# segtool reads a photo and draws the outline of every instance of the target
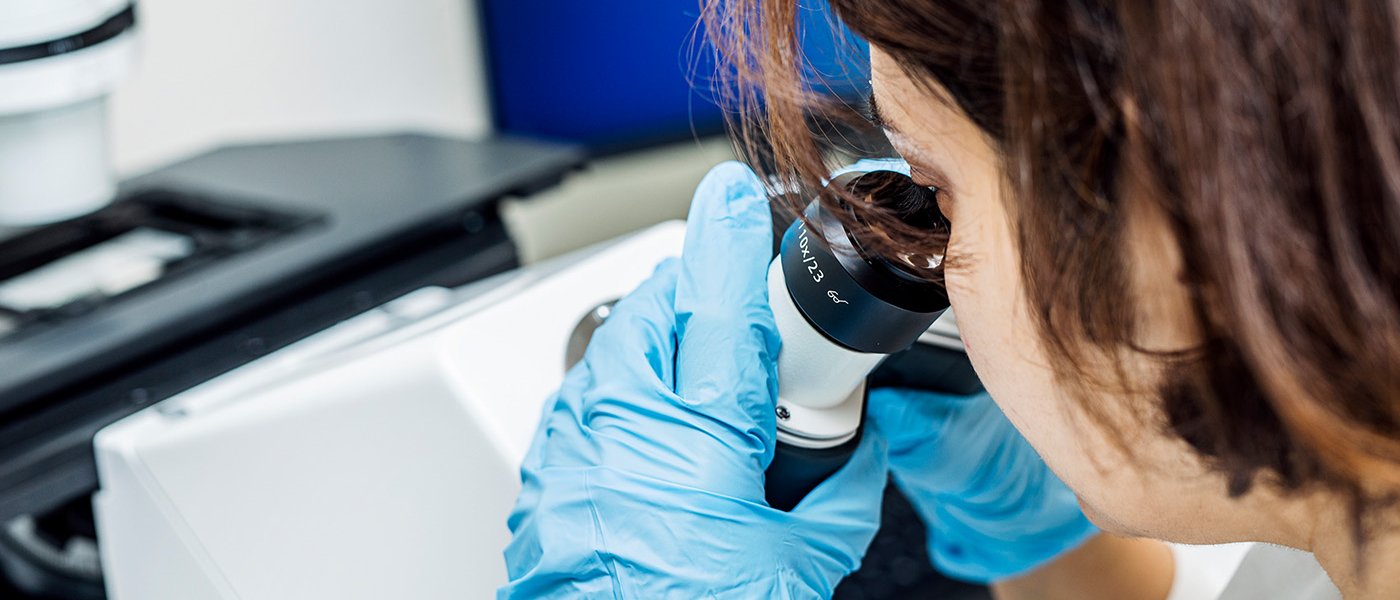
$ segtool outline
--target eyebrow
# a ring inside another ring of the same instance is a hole
[[[866,104],[867,116],[872,124],[890,134],[903,137],[898,130],[889,123],[881,112],[873,90],[866,97]],[[951,182],[943,170],[933,165],[928,165],[921,168],[911,165],[911,169],[918,169],[933,180],[937,188],[945,193],[951,191]]]

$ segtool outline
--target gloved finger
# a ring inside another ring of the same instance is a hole
[[[774,371],[779,342],[774,319],[768,306],[766,275],[772,252],[772,225],[767,196],[761,181],[749,168],[734,161],[716,166],[700,183],[691,206],[675,301],[679,346],[675,389],[684,401],[725,426],[715,430],[718,435],[739,434],[725,441],[764,451],[774,427],[773,404],[777,392]]]
[[[634,290],[615,304],[608,318],[596,331],[585,352],[583,361],[593,375],[594,384],[584,396],[621,390],[631,394],[641,391],[671,394],[674,389],[675,319],[673,304],[679,267],[677,259],[669,258],[660,263],[652,275]]]
[[[680,263],[670,259],[662,264],[651,278],[617,304],[606,322],[599,328],[586,351],[584,361],[592,375],[591,383],[581,394],[580,418],[582,433],[578,438],[589,447],[577,453],[596,464],[672,481],[695,483],[692,479],[723,470],[712,464],[734,452],[722,444],[717,447],[705,430],[705,417],[696,413],[677,398],[673,388],[675,363],[674,296]]]
[[[577,445],[571,440],[581,437],[581,427],[576,417],[576,400],[591,378],[585,365],[581,362],[568,372],[559,390],[543,405],[540,421],[521,465],[521,489],[507,523],[510,530],[516,532],[524,519],[534,512],[540,501],[543,484],[540,472],[548,466],[550,456],[563,457],[577,463],[582,458],[570,447]]]
[[[888,478],[887,447],[884,439],[876,432],[867,429],[848,463],[809,493],[789,514],[803,522],[802,527],[816,558],[828,562],[827,568],[850,572],[859,566],[859,558],[863,556],[878,528],[885,486]]]
[[[791,511],[804,518],[817,517],[834,508],[848,504],[862,509],[869,506],[869,500],[881,498],[888,473],[888,446],[886,441],[879,433],[866,430],[848,462],[815,488]]]
[[[581,460],[737,498],[762,498],[761,450],[753,450],[747,442],[734,442],[744,436],[747,419],[718,418],[682,400],[672,388],[676,365],[673,297],[680,264],[668,260],[647,283],[618,303],[587,349],[584,361],[593,377],[581,395],[581,434],[574,438],[588,448],[568,450]],[[549,464],[568,460],[562,457]]]
[[[668,259],[659,265],[653,275],[615,305],[608,318],[596,331],[586,350],[582,363],[589,376],[585,387],[566,399],[571,403],[572,412],[559,418],[572,421],[578,431],[573,436],[561,436],[557,457],[551,455],[550,464],[601,464],[608,460],[600,446],[600,431],[624,438],[622,446],[638,446],[661,441],[648,439],[666,437],[655,415],[673,401],[674,361],[674,315],[672,305],[679,264],[675,259]]]
[[[586,363],[580,360],[567,374],[559,390],[548,402],[530,449],[522,465],[522,471],[526,473],[551,466],[578,466],[592,463],[595,458],[587,450],[587,434],[583,422],[582,399],[585,391],[593,385],[593,376]]]

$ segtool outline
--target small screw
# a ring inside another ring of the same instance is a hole
[[[776,414],[778,419],[784,421],[788,420],[791,416],[790,412],[785,406],[779,405],[776,409]]]

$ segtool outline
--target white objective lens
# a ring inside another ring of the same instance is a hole
[[[80,216],[106,205],[115,195],[115,183],[108,158],[105,97],[98,97],[60,108],[19,114],[0,115],[0,223],[11,225],[34,225]]]
[[[778,361],[779,413],[779,440],[799,446],[816,448],[836,446],[851,439],[859,428],[864,399],[864,380],[887,355],[854,351],[832,341],[812,326],[794,303],[786,286],[780,257],[771,263],[768,278],[769,301],[782,342]]]

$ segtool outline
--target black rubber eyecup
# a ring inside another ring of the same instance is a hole
[[[836,216],[823,209],[820,201],[813,201],[806,210],[804,219],[799,219],[784,233],[780,252],[787,288],[795,304],[811,324],[832,341],[856,351],[889,354],[908,348],[949,307],[946,292],[941,283],[916,278],[890,261],[865,253]],[[905,175],[890,170],[846,174],[828,185],[858,185],[872,177],[878,177],[880,185],[891,193],[907,194],[923,189]]]

